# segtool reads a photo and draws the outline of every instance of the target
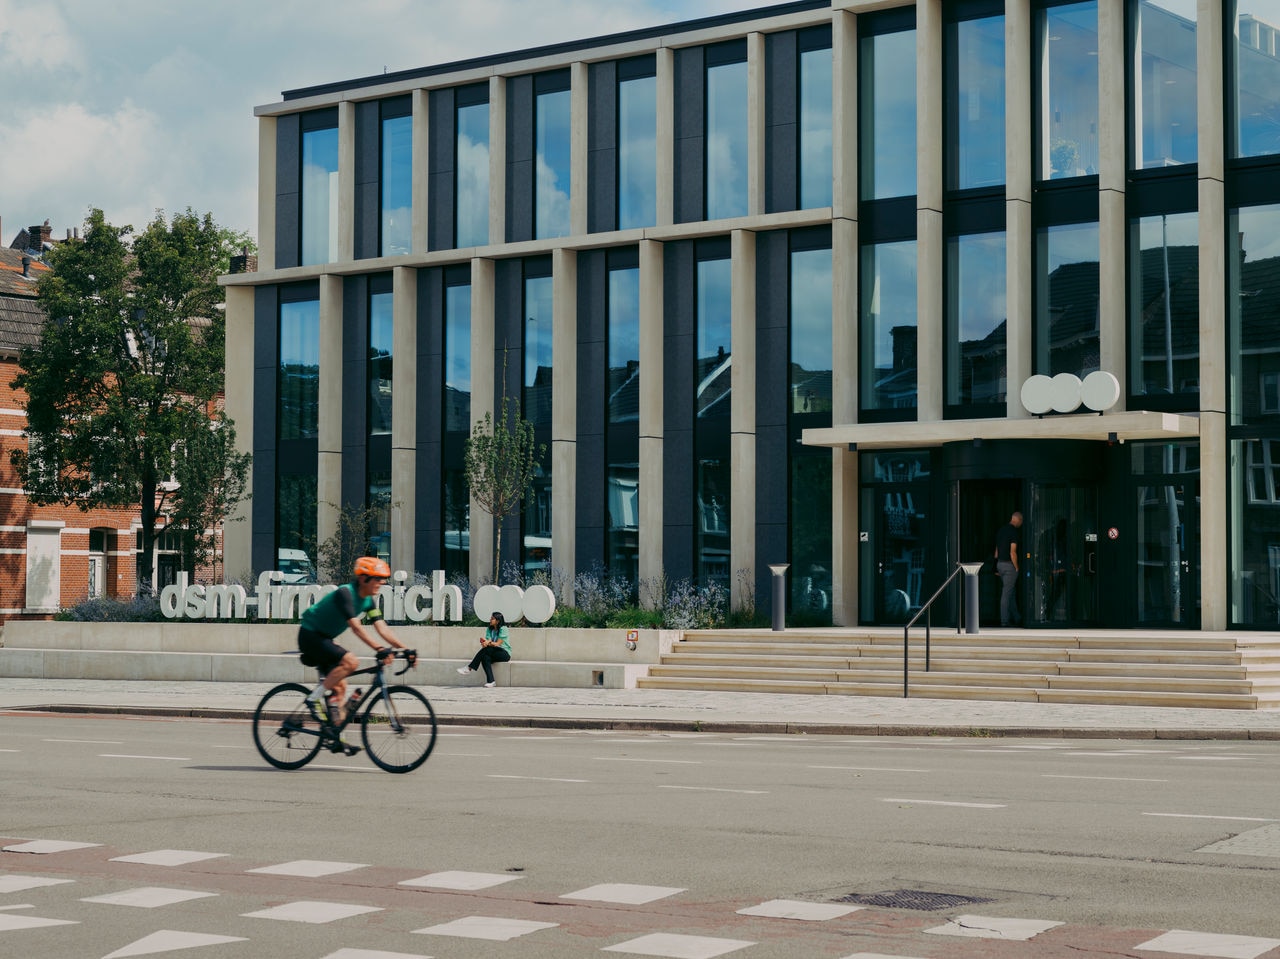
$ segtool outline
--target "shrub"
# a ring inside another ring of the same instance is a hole
[[[662,615],[656,611],[631,606],[613,611],[607,618],[603,625],[611,629],[658,629],[663,628]]]
[[[124,599],[101,597],[87,600],[58,613],[54,618],[63,621],[92,622],[159,622],[164,620],[157,596],[149,596]]]

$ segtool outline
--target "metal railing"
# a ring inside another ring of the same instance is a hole
[[[958,562],[955,569],[904,626],[903,659],[903,697],[908,699],[909,647],[909,631],[923,615],[925,618],[925,672],[930,670],[931,607],[943,593],[964,571],[964,565]],[[960,596],[956,629],[958,635],[961,631],[961,626],[965,620],[964,610],[965,594],[962,588]]]

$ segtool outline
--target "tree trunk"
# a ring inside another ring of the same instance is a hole
[[[149,476],[144,476],[141,488],[140,518],[141,548],[137,561],[137,596],[153,595],[154,570],[152,558],[154,549],[156,514],[155,502],[156,482]]]
[[[502,521],[502,517],[495,517],[496,539],[494,557],[494,572],[492,581],[494,585],[498,585],[498,581],[501,559]]]

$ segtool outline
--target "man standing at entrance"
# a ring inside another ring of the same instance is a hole
[[[1020,623],[1016,589],[1019,572],[1019,529],[1022,524],[1023,518],[1020,512],[1014,511],[1011,516],[1009,523],[1002,527],[997,534],[995,548],[996,570],[1002,585],[1000,601],[1000,626],[1006,627]]]

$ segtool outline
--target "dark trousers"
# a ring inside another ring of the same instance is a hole
[[[495,682],[491,664],[508,662],[511,657],[508,651],[499,646],[487,646],[480,649],[469,665],[471,671],[483,667],[487,682]]]
[[[1020,622],[1016,591],[1018,571],[1011,561],[997,561],[997,572],[1002,584],[1000,600],[1000,618],[1001,626],[1008,626]]]

